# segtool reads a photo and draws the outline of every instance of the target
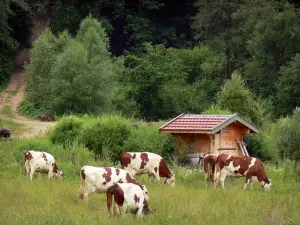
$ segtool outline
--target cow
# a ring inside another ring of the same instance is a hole
[[[204,166],[204,170],[205,176],[204,174],[206,185],[207,187],[208,181],[209,180],[211,180],[213,183],[214,177],[214,175],[215,167],[218,156],[214,154],[208,154],[203,157]]]
[[[10,129],[6,128],[0,128],[0,138],[3,137],[5,139],[9,139],[11,135],[11,133]]]
[[[165,182],[163,183],[167,183],[172,187],[176,186],[175,185],[175,174],[172,174],[166,164],[164,160],[160,155],[148,152],[125,152],[120,154],[120,162],[123,168],[134,176],[136,175],[143,174],[148,174],[148,181],[150,185],[150,180],[153,175],[157,180],[158,181],[160,181],[160,177],[162,177],[166,178]]]
[[[138,185],[145,194],[147,200],[149,201],[148,192],[144,185],[140,185],[131,175],[131,174],[126,171],[122,169],[111,167],[101,167],[87,166],[83,166],[80,173],[81,181],[81,185],[78,191],[78,199],[82,199],[87,200],[89,194],[94,193],[106,193],[107,189],[116,183],[132,183]]]
[[[224,186],[225,180],[228,175],[233,176],[239,177],[244,176],[246,177],[246,182],[244,186],[244,190],[246,189],[248,184],[255,180],[259,182],[264,190],[268,190],[272,187],[271,179],[269,179],[262,163],[259,159],[253,157],[245,156],[233,156],[226,154],[222,154],[218,156],[216,165],[215,170],[214,187],[215,189],[217,184],[220,180],[223,190]]]
[[[58,167],[53,156],[49,153],[45,152],[31,150],[25,153],[25,169],[26,175],[30,177],[30,182],[32,182],[33,176],[35,172],[44,172],[48,173],[48,178],[53,177],[60,177],[64,176],[64,174]]]
[[[150,209],[149,209],[147,200],[145,194],[142,189],[138,185],[131,183],[116,183],[107,189],[106,195],[107,197],[107,206],[110,217],[114,215],[113,209],[113,205],[114,203],[116,214],[121,214],[124,218],[126,212],[130,212],[134,214],[138,217],[141,217],[149,213],[150,213]]]

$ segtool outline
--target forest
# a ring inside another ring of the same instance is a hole
[[[42,112],[50,112],[56,115],[85,114],[93,115],[116,114],[138,120],[157,121],[170,119],[182,113],[236,113],[251,122],[261,130],[259,135],[247,138],[248,146],[252,154],[267,160],[276,161],[278,153],[293,159],[300,159],[298,142],[293,139],[299,132],[296,127],[300,120],[300,110],[296,108],[300,102],[300,42],[299,5],[298,1],[270,0],[227,0],[217,1],[203,0],[171,1],[139,0],[135,1],[119,0],[112,1],[106,0],[67,0],[63,1],[47,0],[5,0],[0,10],[0,39],[1,45],[0,66],[0,86],[5,86],[13,70],[16,53],[21,48],[30,48],[30,63],[25,67],[28,84],[25,97],[18,110],[29,116],[35,116]],[[33,42],[30,38],[35,20],[45,25],[45,30]],[[278,143],[273,142],[277,133],[281,133]]]

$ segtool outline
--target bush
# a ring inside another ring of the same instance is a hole
[[[156,153],[162,156],[167,160],[169,160],[170,154],[174,153],[174,143],[172,136],[167,134],[162,134],[158,131],[161,124],[159,125],[154,125],[150,126],[145,123],[140,123],[138,127],[137,128],[132,130],[131,136],[126,140],[124,144],[123,151],[134,151],[141,152],[145,151],[149,152]]]
[[[122,151],[123,153],[123,146],[125,141],[127,140],[131,133],[132,128],[130,125],[129,121],[122,117],[118,116],[107,116],[102,117],[98,119],[88,120],[82,127],[79,134],[79,142],[82,143],[89,149],[101,156],[103,156],[103,153],[114,161],[119,160],[119,156]]]
[[[35,107],[33,103],[29,102],[26,100],[22,100],[18,108],[18,109],[21,113],[22,114],[26,116],[28,116],[32,118],[38,118],[36,117],[40,114],[40,110]]]
[[[68,117],[63,117],[57,124],[53,130],[50,135],[50,139],[53,144],[60,144],[64,146],[65,147],[69,145],[71,145],[77,140],[80,129],[81,129],[85,119],[74,116],[66,116]]]

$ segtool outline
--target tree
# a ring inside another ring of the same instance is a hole
[[[232,78],[226,81],[221,90],[217,96],[217,105],[234,113],[238,113],[240,116],[244,117],[249,120],[257,126],[261,126],[262,124],[264,114],[263,109],[258,100],[255,96],[246,86],[245,82],[239,73],[236,72],[232,74]]]
[[[1,1],[0,12],[0,47],[1,51],[0,58],[0,84],[7,81],[13,70],[14,60],[18,45],[18,43],[14,34],[13,26],[18,26],[20,21],[21,20],[16,21],[15,15],[17,10],[19,10],[19,19],[21,16],[24,21],[28,18],[24,15],[28,10],[28,5],[21,0],[15,0],[13,1],[9,0],[5,0]]]
[[[200,112],[211,104],[214,100],[215,93],[219,90],[222,80],[219,75],[223,65],[222,57],[213,53],[207,46],[198,46],[192,49],[180,49],[167,48],[162,45],[155,45],[147,44],[145,47],[146,54],[139,56],[132,55],[125,57],[125,65],[126,69],[122,75],[118,78],[120,85],[114,103],[122,112],[129,113],[136,112],[135,116],[140,118],[156,120],[169,118],[183,112]],[[135,108],[130,110],[130,106]]]
[[[300,49],[299,43],[300,39],[299,10],[288,4],[285,4],[279,1],[254,0],[249,1],[234,14],[234,20],[236,25],[235,30],[235,46],[239,46],[238,49],[245,49],[246,51],[239,50],[240,54],[245,58],[241,59],[244,63],[244,76],[249,86],[255,93],[260,95],[264,98],[270,98],[276,90],[275,85],[278,80],[278,74],[280,67],[286,64]]]
[[[300,89],[299,85],[300,81],[300,54],[296,54],[296,56],[285,66],[281,66],[279,74],[280,74],[279,81],[277,87],[277,93],[276,110],[278,115],[287,115],[291,114],[294,108],[300,105],[299,94],[300,96]]]
[[[293,112],[292,116],[286,118],[279,121],[278,134],[278,147],[282,156],[285,158],[290,158],[288,159],[294,160],[294,175],[296,179],[296,173],[300,158],[300,142],[299,138],[300,132],[299,128],[300,124],[300,108],[296,108]]]
[[[35,43],[32,52],[32,60],[27,71],[30,78],[30,84],[28,88],[28,100],[33,103],[39,108],[52,111],[58,114],[73,113],[92,113],[97,111],[106,104],[110,92],[114,74],[116,70],[114,67],[119,65],[113,62],[108,51],[108,43],[105,31],[101,23],[89,16],[82,22],[76,38],[73,38],[65,32],[60,34],[57,39],[50,30],[46,30]]]
[[[245,1],[243,0],[224,0],[220,1],[202,0],[198,0],[196,4],[197,10],[198,10],[193,22],[192,26],[196,31],[196,36],[195,36],[198,40],[207,42],[212,48],[222,52],[226,57],[226,62],[224,78],[229,78],[235,68],[233,58],[235,57],[234,46],[232,42],[232,29],[234,24],[233,21],[233,15],[241,6]]]

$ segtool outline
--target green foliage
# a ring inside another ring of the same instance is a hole
[[[300,159],[300,142],[299,140],[300,130],[298,129],[300,125],[300,109],[296,108],[293,112],[292,116],[282,119],[279,121],[278,134],[277,141],[281,156],[285,158],[290,158],[288,159],[299,161]]]
[[[243,48],[247,50],[249,57],[245,64],[245,75],[250,88],[256,93],[260,94],[263,98],[268,97],[276,91],[275,86],[278,80],[278,73],[281,66],[286,64],[291,59],[295,53],[299,52],[300,27],[298,22],[299,18],[299,11],[291,5],[280,2],[272,1],[250,1],[238,12],[235,19],[239,22],[237,30],[238,35],[245,36],[248,40]]]
[[[133,128],[131,134],[125,142],[123,148],[123,152],[127,151],[148,152],[156,153],[162,156],[167,160],[173,155],[175,146],[174,147],[175,142],[172,136],[168,134],[163,134],[158,132],[159,127],[164,124],[155,124],[150,126],[146,123],[138,123],[137,127],[134,130]]]
[[[74,5],[70,4],[63,4],[62,1],[57,1],[54,7],[53,8],[52,13],[51,28],[55,34],[61,32],[67,29],[70,34],[75,35],[81,20],[83,18],[78,11],[78,10]],[[63,19],[60,18],[65,18]]]
[[[278,127],[276,123],[264,122],[263,126],[261,128],[259,133],[257,134],[250,134],[245,136],[245,140],[247,144],[247,149],[250,155],[259,158],[260,160],[273,162],[274,163],[278,162],[279,158],[279,152],[276,139],[278,130],[277,132]]]
[[[294,108],[300,104],[299,98],[300,92],[299,84],[300,80],[300,68],[299,70],[300,62],[300,55],[298,54],[287,64],[289,65],[281,67],[280,72],[280,76],[279,81],[277,87],[277,100],[276,108],[277,114],[282,115],[286,115],[291,114]]]
[[[28,116],[32,118],[37,118],[37,117],[40,113],[43,110],[38,110],[34,105],[34,104],[26,100],[22,100],[18,108],[18,112],[19,110],[23,115]]]
[[[109,56],[107,39],[105,31],[100,22],[90,17],[88,17],[82,22],[76,38],[72,38],[65,32],[61,33],[58,37],[54,36],[48,28],[35,43],[32,51],[31,62],[27,71],[30,81],[27,91],[27,95],[28,101],[34,104],[36,108],[42,108],[46,110],[57,114],[74,113],[96,112],[100,107],[105,105],[111,88],[112,78],[117,70],[116,67],[120,64],[112,62]]]
[[[124,143],[131,133],[132,128],[129,123],[129,121],[122,117],[118,116],[112,116],[106,115],[108,116],[103,116],[98,119],[92,119],[85,122],[82,126],[82,128],[79,133],[79,142],[84,144],[87,148],[99,155],[104,155],[109,158],[115,161],[119,160],[120,153],[123,152],[123,147]]]
[[[149,44],[144,46],[147,53],[138,57],[131,55],[126,57],[124,62],[126,69],[123,74],[119,77],[120,88],[115,89],[115,95],[112,100],[117,109],[129,116],[133,112],[140,118],[150,118],[156,120],[159,118],[169,118],[184,111],[187,112],[198,112],[209,106],[213,100],[215,94],[219,89],[222,81],[219,76],[219,73],[222,68],[222,57],[214,54],[208,47],[202,46],[198,46],[193,49],[187,49],[181,50],[169,48],[169,49],[162,45],[153,46]],[[128,111],[132,106],[133,110]]]
[[[212,105],[203,112],[201,113],[204,114],[232,114],[232,112],[226,109],[222,109],[219,105]]]
[[[256,98],[254,94],[247,88],[244,81],[238,73],[233,73],[231,80],[226,81],[222,89],[218,94],[217,100],[217,104],[222,108],[226,108],[232,112],[237,113],[241,116],[249,120],[257,126],[261,126],[262,124],[264,114],[263,109],[259,102]]]
[[[65,147],[70,146],[71,146],[78,140],[78,136],[84,122],[84,120],[85,119],[74,116],[66,116],[59,120],[55,127],[52,131],[50,135],[50,139],[53,144],[59,144]]]

